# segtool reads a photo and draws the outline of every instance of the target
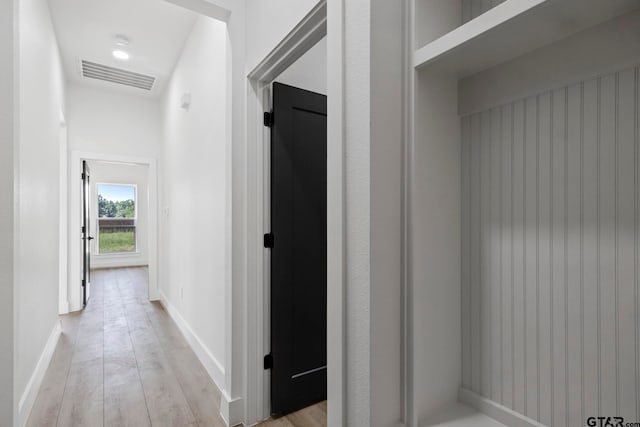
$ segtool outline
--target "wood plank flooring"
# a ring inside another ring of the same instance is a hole
[[[165,426],[170,427],[193,426],[221,427],[225,425],[219,412],[220,392],[186,342],[178,329],[160,304],[149,302],[147,296],[148,273],[146,268],[129,268],[125,269],[99,270],[92,273],[92,297],[84,312],[61,316],[63,333],[54,354],[28,421],[27,426],[96,426]]]
[[[323,401],[283,417],[272,419],[259,424],[258,427],[325,427],[327,424],[327,402]]]

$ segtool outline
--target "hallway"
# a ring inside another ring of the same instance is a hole
[[[147,281],[148,273],[146,268],[125,268],[92,271],[92,296],[87,308],[82,312],[61,316],[62,334],[27,424],[29,426],[199,426],[216,427],[225,425],[219,413],[220,393],[176,326],[159,303],[147,301]]]

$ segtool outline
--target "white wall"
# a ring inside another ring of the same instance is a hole
[[[226,250],[227,133],[226,90],[226,24],[204,17],[200,17],[187,41],[168,86],[163,101],[164,132],[162,150],[161,243],[161,291],[165,302],[178,312],[206,351],[197,352],[210,372],[220,388],[224,390],[225,348],[225,277],[227,264],[230,260]],[[191,106],[186,110],[181,107],[181,98],[184,93],[191,93]]]
[[[430,75],[424,71],[416,75],[415,126],[415,139],[413,145],[411,196],[411,242],[410,273],[412,279],[411,300],[412,332],[408,349],[411,355],[412,365],[413,422],[417,423],[425,421],[446,406],[457,401],[457,393],[461,378],[460,333],[460,142],[459,119],[457,113],[457,82],[454,78]]]
[[[463,23],[465,23],[472,19],[477,17],[494,7],[505,1],[506,0],[462,0],[462,19]]]
[[[274,81],[325,95],[327,94],[327,43],[325,37],[310,49],[293,64],[280,74]]]
[[[149,215],[148,166],[111,163],[112,162],[90,162],[91,182],[91,210],[94,214],[94,220],[91,226],[91,235],[97,237],[92,246],[91,268],[99,268],[135,266],[148,265],[148,236],[149,230],[148,225]],[[136,185],[136,249],[135,253],[119,254],[99,254],[99,238],[97,229],[98,195],[98,184],[125,184]]]
[[[268,2],[261,0],[246,0],[246,69],[250,71],[254,69],[301,20],[317,4],[319,0],[272,0]]]
[[[15,396],[19,399],[24,399],[27,386],[50,335],[57,322],[58,305],[59,197],[59,170],[60,112],[64,110],[64,84],[58,49],[46,0],[27,0],[20,2],[20,90],[19,199],[19,222],[17,226],[17,270],[16,306],[17,320],[16,331],[17,345],[15,383]]]
[[[161,125],[160,102],[156,100],[82,85],[70,84],[67,93],[67,100],[68,147],[70,151],[75,151],[155,158],[159,158],[161,141]]]
[[[229,131],[227,135],[228,161],[232,166],[227,172],[228,179],[227,210],[227,243],[231,258],[227,265],[228,271],[226,289],[225,377],[221,408],[221,415],[232,424],[243,421],[247,415],[246,386],[247,370],[250,362],[245,356],[246,342],[247,284],[252,274],[252,269],[248,267],[253,251],[249,251],[247,245],[250,229],[247,220],[249,195],[247,191],[249,175],[248,164],[250,156],[247,148],[246,113],[247,115],[246,42],[247,32],[246,25],[245,2],[233,0],[166,0],[172,3],[181,5],[202,14],[226,23],[226,69],[227,73],[226,88],[227,111],[231,111],[231,116],[226,116]]]
[[[14,20],[17,16],[17,1],[7,1],[0,4],[0,54],[4,58],[0,65],[0,234],[5,237],[0,240],[0,342],[0,384],[4,385],[0,390],[0,424],[9,426],[13,424],[14,401],[13,396],[13,379],[14,357],[14,255],[13,249],[14,241],[14,124],[15,115],[14,106],[14,80],[17,81],[15,68],[18,55],[14,45],[17,41],[14,24]]]

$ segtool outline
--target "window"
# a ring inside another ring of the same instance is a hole
[[[123,253],[136,251],[136,185],[98,184],[98,243],[99,253]]]

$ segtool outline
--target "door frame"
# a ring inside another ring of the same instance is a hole
[[[252,178],[256,196],[252,201],[255,214],[248,217],[250,228],[256,231],[249,234],[249,248],[254,248],[255,276],[255,285],[248,283],[246,300],[254,302],[247,309],[247,401],[255,403],[247,407],[247,421],[257,421],[270,416],[270,373],[263,369],[263,358],[270,350],[270,268],[270,254],[263,246],[263,235],[270,230],[270,129],[263,125],[263,113],[271,108],[271,97],[270,86],[274,79],[327,35],[328,54],[327,59],[327,106],[328,110],[327,133],[327,165],[329,171],[327,185],[327,307],[327,365],[328,425],[344,425],[345,374],[344,295],[345,291],[344,264],[344,245],[343,220],[344,216],[343,79],[343,0],[329,1],[321,0],[259,65],[248,74],[247,151],[254,155],[255,174]]]
[[[149,300],[154,301],[160,299],[158,284],[158,198],[157,159],[151,158],[75,151],[71,151],[69,185],[70,190],[68,207],[69,217],[69,258],[68,289],[63,290],[61,285],[61,296],[63,291],[68,294],[68,302],[69,312],[77,311],[82,309],[82,296],[80,275],[73,273],[80,271],[81,263],[80,257],[76,256],[81,250],[80,230],[82,217],[76,205],[80,197],[81,187],[80,179],[83,160],[134,164],[148,167],[149,216],[148,221],[148,245],[149,285],[148,290]]]

